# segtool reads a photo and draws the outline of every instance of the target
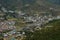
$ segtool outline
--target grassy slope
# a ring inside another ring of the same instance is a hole
[[[60,40],[60,20],[56,20],[51,22],[47,25],[51,25],[52,22],[53,26],[54,27],[48,28],[43,28],[42,30],[36,31],[32,34],[34,36],[30,37],[32,36],[28,34],[27,38],[24,40]]]

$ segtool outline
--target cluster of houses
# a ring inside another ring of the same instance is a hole
[[[40,13],[40,17],[37,13],[36,15],[38,16],[33,16],[35,15],[31,16],[32,15],[23,17],[25,19],[23,19],[25,23],[27,23],[26,27],[24,29],[28,30],[32,30],[33,32],[33,29],[41,29],[41,27],[43,27],[46,23],[50,23],[48,22],[56,19],[60,19],[60,15],[56,16],[52,16],[52,14],[50,14],[46,15],[45,12],[42,16]]]
[[[42,11],[40,15],[38,14],[32,14],[32,15],[25,13],[20,12],[22,11],[12,11],[10,10],[8,11],[4,8],[1,9],[5,12],[15,13],[14,12],[19,14],[17,16],[16,14],[17,18],[21,18],[20,19],[22,18],[24,23],[25,22],[27,24],[26,27],[19,28],[22,29],[18,32],[16,29],[15,25],[15,21],[10,20],[8,21],[0,21],[0,32],[2,32],[6,30],[12,30],[6,33],[3,33],[3,37],[4,35],[3,40],[21,40],[25,37],[26,37],[25,33],[26,35],[25,31],[35,32],[33,31],[35,30],[39,30],[37,29],[41,30],[41,29],[44,25],[44,24],[48,23],[48,22],[53,20],[56,19],[60,19],[60,15],[56,16],[52,16],[52,14],[46,14],[46,12],[42,13]],[[4,20],[4,17],[2,17],[6,14],[3,14],[0,10],[0,20]],[[21,31],[23,32],[20,32]]]
[[[10,21],[1,21],[0,24],[0,33],[4,34],[3,35],[3,36],[2,40],[21,40],[25,37],[26,37],[25,33],[26,32],[22,31],[21,32],[16,30],[15,21],[14,21],[8,20]],[[8,31],[9,32],[4,32],[4,31]]]
[[[11,30],[15,29],[15,25],[14,27],[15,24],[15,21],[2,21],[4,22],[0,21],[0,32],[2,32],[6,30]]]
[[[13,30],[9,32],[3,34],[4,36],[3,40],[22,40],[25,36],[26,38],[25,32],[18,32],[15,30]]]

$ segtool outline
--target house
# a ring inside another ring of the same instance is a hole
[[[41,30],[43,28],[39,27],[36,27],[35,30]]]
[[[9,36],[6,34],[4,34],[3,40],[9,40]]]
[[[10,13],[14,13],[15,12],[11,10],[7,11]]]
[[[59,17],[58,15],[56,19],[60,19],[60,15]]]
[[[4,12],[7,12],[7,10],[3,7],[0,9]]]

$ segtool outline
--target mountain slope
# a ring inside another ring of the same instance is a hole
[[[60,0],[46,0],[48,1],[55,4],[60,5]]]
[[[54,2],[56,2],[56,4],[59,0],[54,1],[56,0],[0,0],[0,4],[8,10],[19,10],[23,11],[27,13],[33,13],[31,12],[36,13],[37,13],[41,11],[44,11],[42,12],[47,11],[48,11],[50,7],[51,8],[58,9],[60,10],[60,5],[55,4]]]

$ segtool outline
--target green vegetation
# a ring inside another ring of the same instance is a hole
[[[54,26],[50,28],[48,27],[44,28],[41,30],[33,32],[33,34],[29,35],[30,33],[28,35],[25,40],[60,40],[60,20],[55,20],[51,22],[47,25],[51,25]]]

